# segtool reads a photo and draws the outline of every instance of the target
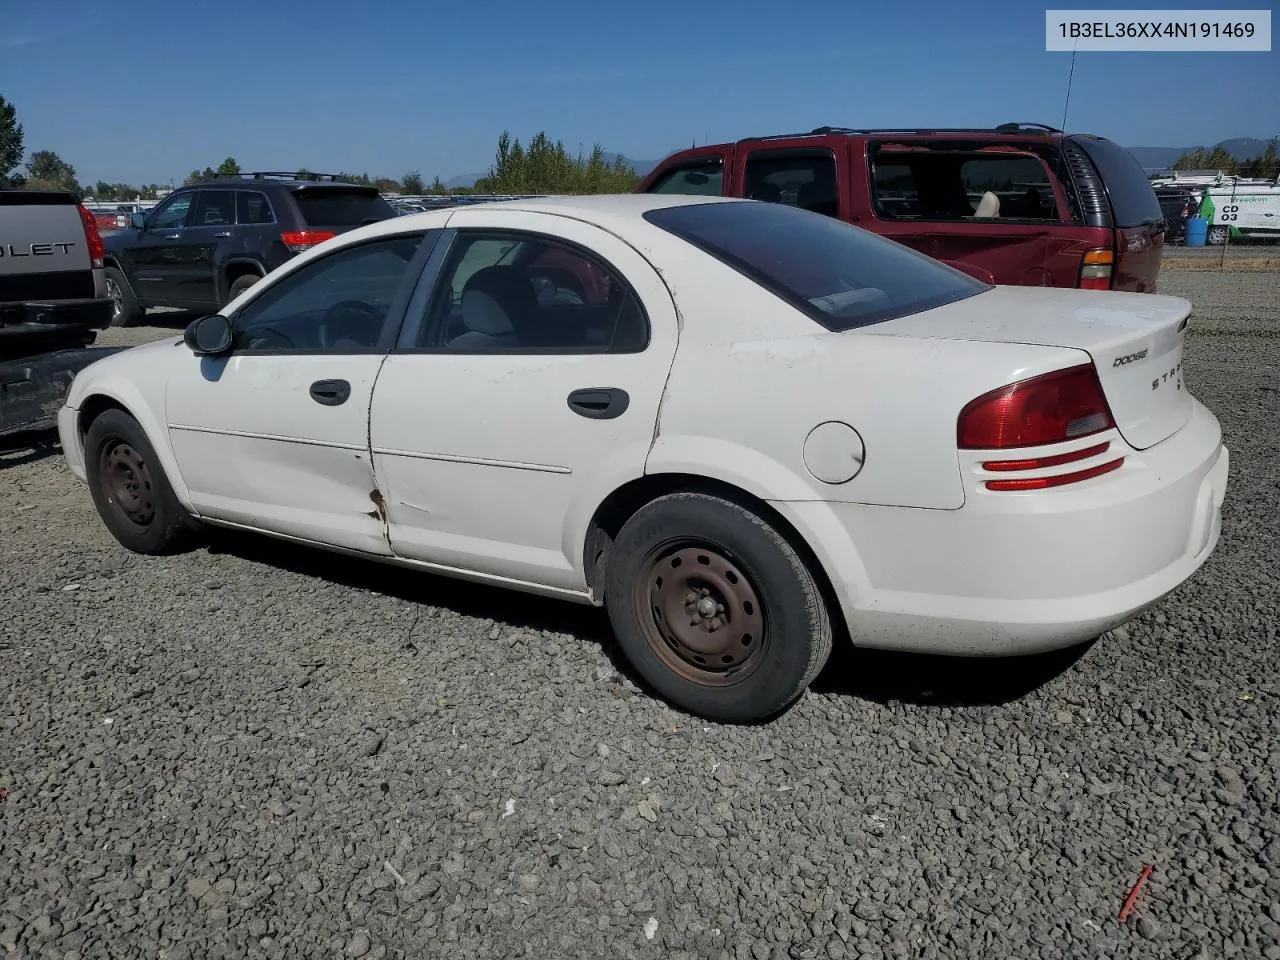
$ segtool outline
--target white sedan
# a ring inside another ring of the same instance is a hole
[[[652,688],[683,709],[720,721],[766,719],[794,703],[825,663],[835,634],[864,647],[969,655],[1029,653],[1078,644],[1122,624],[1191,577],[1217,545],[1229,463],[1218,420],[1188,392],[1181,369],[1189,302],[1155,295],[987,285],[909,249],[834,219],[776,204],[703,197],[628,195],[517,200],[407,215],[345,233],[298,256],[178,338],[132,349],[92,364],[75,379],[59,416],[60,439],[71,470],[87,483],[105,525],[126,548],[149,555],[179,549],[203,523],[238,528],[453,576],[607,607],[620,646]]]

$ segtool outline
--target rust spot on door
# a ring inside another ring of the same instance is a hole
[[[374,506],[374,510],[369,511],[367,515],[374,519],[379,520],[382,528],[382,536],[390,546],[389,529],[388,520],[385,507],[385,499],[379,490],[375,488],[370,492],[369,497]]]

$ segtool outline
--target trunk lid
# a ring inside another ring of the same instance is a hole
[[[1153,446],[1177,432],[1191,416],[1192,400],[1182,381],[1183,339],[1192,305],[1184,299],[1159,295],[1008,286],[994,288],[976,296],[924,312],[857,329],[855,335],[881,335],[1039,345],[1080,349],[1093,360],[1120,433],[1136,450]]]

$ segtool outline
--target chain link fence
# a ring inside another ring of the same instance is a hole
[[[1280,272],[1280,185],[1273,181],[1238,182],[1227,180],[1213,185],[1181,186],[1175,185],[1157,186],[1156,192],[1167,226],[1165,241],[1165,263],[1170,269]],[[1200,228],[1200,237],[1195,236],[1195,226]],[[1192,222],[1193,217],[1204,221],[1198,224]]]

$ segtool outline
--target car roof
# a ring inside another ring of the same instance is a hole
[[[371,185],[354,183],[348,181],[334,180],[284,179],[268,177],[226,177],[193,184],[178,189],[246,189],[261,190],[265,188],[279,188],[288,190],[311,189],[355,189],[371,191],[377,193],[377,188]]]
[[[634,227],[638,218],[650,210],[713,203],[747,203],[756,202],[733,197],[669,194],[594,194],[535,197],[491,201],[403,215],[361,228],[360,235],[367,238],[421,229],[440,229],[455,217],[465,222],[471,213],[498,209],[515,212],[543,213],[578,220],[608,229]]]

